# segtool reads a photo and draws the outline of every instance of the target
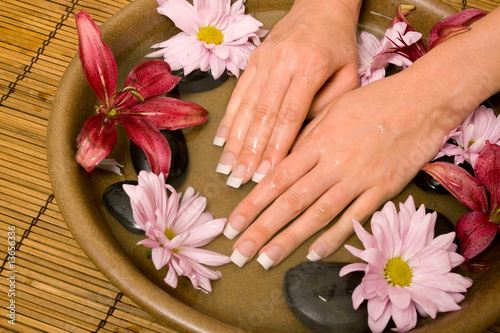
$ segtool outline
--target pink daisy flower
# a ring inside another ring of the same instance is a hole
[[[368,300],[368,325],[373,332],[383,332],[391,316],[399,332],[410,330],[415,327],[417,320],[417,310],[420,315],[435,318],[437,312],[460,310],[457,304],[465,298],[462,294],[472,285],[472,280],[449,271],[464,261],[463,257],[455,251],[457,247],[453,242],[455,235],[454,231],[434,238],[434,227],[437,213],[427,214],[423,204],[417,211],[411,195],[404,204],[400,204],[400,211],[396,213],[396,206],[388,201],[381,211],[374,214],[371,221],[373,235],[369,234],[359,223],[353,219],[355,232],[364,245],[365,250],[346,245],[347,249],[355,256],[367,262],[349,264],[340,271],[340,276],[356,271],[364,271],[365,275],[361,284],[353,291],[353,305],[356,310],[364,300]]]
[[[471,164],[474,169],[477,158],[485,146],[487,140],[492,144],[500,145],[500,117],[497,117],[492,109],[485,106],[481,105],[465,119],[463,123],[456,128],[445,138],[445,142],[450,139],[454,140],[457,144],[446,143],[442,146],[435,159],[445,155],[450,156],[454,156],[454,163],[457,165],[466,161]]]
[[[157,0],[159,5],[158,12],[170,18],[178,28],[183,31],[168,40],[154,45],[151,48],[162,48],[148,55],[148,57],[163,57],[165,61],[169,63],[173,70],[183,69],[186,76],[197,68],[204,72],[210,70],[215,79],[219,78],[226,69],[229,73],[238,77],[240,71],[246,68],[250,54],[260,43],[260,37],[264,37],[268,31],[259,28],[263,25],[251,15],[244,15],[245,8],[243,4],[245,0],[239,0],[232,4],[230,0],[194,0],[192,5],[184,0]]]
[[[141,170],[138,177],[138,185],[123,185],[124,190],[130,198],[134,219],[143,230],[148,238],[137,243],[152,249],[151,256],[156,269],[160,269],[166,265],[170,266],[167,275],[164,280],[169,286],[176,288],[178,281],[178,276],[185,276],[189,278],[195,288],[202,288],[207,291],[212,292],[210,281],[221,278],[221,273],[208,268],[203,265],[218,266],[231,262],[229,257],[209,250],[198,248],[207,244],[221,234],[226,222],[226,218],[215,219],[212,213],[204,211],[206,204],[206,198],[194,193],[193,188],[189,187],[181,198],[181,194],[176,192],[174,188],[165,183],[163,174],[158,175]],[[167,191],[171,192],[169,197]]]
[[[413,31],[407,31],[407,24],[404,22],[397,22],[391,28],[387,29],[384,37],[380,40],[368,32],[362,31],[360,35],[360,40],[358,45],[360,64],[358,71],[361,81],[361,86],[365,85],[376,80],[383,78],[386,73],[385,68],[391,63],[398,66],[407,67],[412,63],[410,60],[394,51],[406,45],[410,45],[420,40],[423,34]]]

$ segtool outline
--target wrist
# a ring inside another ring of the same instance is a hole
[[[342,15],[345,17],[346,15],[357,24],[359,17],[360,10],[362,1],[360,0],[295,0],[293,7],[308,8],[322,13],[326,13],[336,15]]]
[[[455,36],[439,45],[406,69],[401,73],[414,90],[420,92],[420,97],[423,103],[427,103],[426,107],[433,108],[445,117],[463,119],[481,103],[500,90],[500,60],[498,56],[500,49],[500,11],[497,10],[472,25],[469,31]]]

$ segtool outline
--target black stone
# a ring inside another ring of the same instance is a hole
[[[360,284],[364,274],[363,272],[353,272],[343,277],[339,277],[339,271],[346,263],[324,263],[306,262],[287,271],[284,276],[283,283],[283,290],[286,301],[293,314],[304,324],[317,332],[360,333],[369,332],[366,301],[362,303],[358,309],[354,311],[352,300],[352,294],[355,288]]]
[[[440,235],[446,234],[452,232],[456,232],[455,229],[454,225],[442,214],[438,212],[437,211],[437,216],[434,231],[434,238],[438,237]],[[457,246],[457,248],[456,252],[460,254],[460,242],[458,237],[456,234],[454,241],[454,242]],[[426,209],[426,210],[427,213],[431,213],[435,211],[428,209]]]
[[[123,189],[122,185],[126,184],[137,185],[138,181],[121,181],[113,184],[106,188],[102,195],[102,200],[107,210],[129,231],[136,234],[146,234],[137,224],[134,219],[129,197]]]
[[[181,77],[181,79],[175,88],[179,93],[198,93],[214,89],[221,85],[227,80],[229,76],[226,70],[218,79],[214,79],[210,71],[206,71],[196,70],[185,76],[183,70],[172,71],[172,74]]]
[[[413,180],[416,185],[422,189],[429,192],[433,192],[441,194],[449,194],[448,190],[444,187],[436,180],[432,176],[425,172],[421,170]],[[474,174],[472,167],[469,163],[465,162],[464,163],[457,165],[463,168],[467,171],[472,175]],[[445,162],[454,163],[454,156],[443,156],[438,159],[434,161],[441,161]]]
[[[181,184],[186,172],[188,164],[188,148],[183,134],[181,130],[170,131],[168,130],[161,130],[161,132],[165,137],[169,143],[172,155],[170,169],[166,182],[170,184],[174,187],[176,187]],[[131,159],[135,170],[137,174],[142,170],[151,172],[151,168],[143,150],[136,145],[131,140],[130,151]]]

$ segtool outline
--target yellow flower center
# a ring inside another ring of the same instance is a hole
[[[167,228],[166,228],[164,233],[166,237],[170,240],[171,240],[176,236],[174,232],[171,229]],[[171,252],[177,253],[178,251],[178,249],[176,248],[171,250],[173,251]]]
[[[198,39],[207,43],[208,44],[214,44],[218,45],[222,43],[224,38],[222,32],[218,29],[214,27],[208,26],[207,26],[200,29],[197,35]]]
[[[402,287],[409,286],[412,279],[412,272],[410,266],[404,261],[400,257],[396,257],[389,260],[386,265],[384,269],[384,276],[387,280],[388,284],[392,284],[394,286],[398,285]]]

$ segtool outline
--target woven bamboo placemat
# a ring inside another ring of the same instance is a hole
[[[105,278],[85,255],[65,225],[53,195],[48,175],[46,155],[46,130],[50,108],[58,83],[68,64],[77,51],[77,38],[73,14],[81,10],[89,12],[99,26],[132,0],[1,0],[0,11],[0,217],[0,332],[173,332],[168,327],[158,322],[124,295]],[[470,0],[467,5],[490,11],[500,5],[500,0]],[[12,300],[15,300],[15,326],[9,323],[9,314]],[[9,235],[15,236],[15,254],[8,255]],[[445,0],[457,9],[462,7],[461,0]],[[488,332],[500,332],[500,323],[490,328]]]

